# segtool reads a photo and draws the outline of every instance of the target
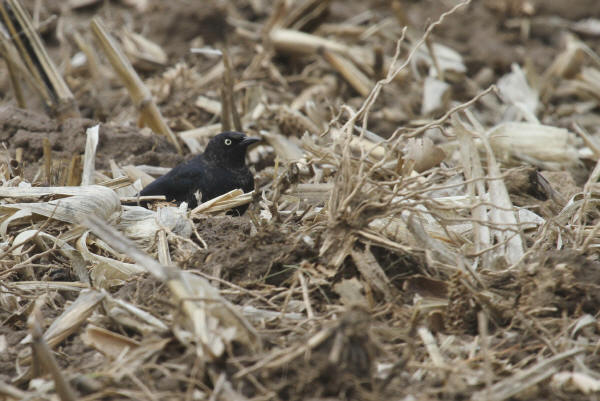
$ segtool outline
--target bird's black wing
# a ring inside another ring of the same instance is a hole
[[[140,193],[141,196],[160,195],[164,195],[168,201],[174,200],[178,203],[185,201],[189,203],[193,198],[193,193],[199,190],[202,191],[202,178],[205,169],[204,162],[201,158],[196,158],[185,163],[178,165],[166,174],[158,178],[143,189]]]

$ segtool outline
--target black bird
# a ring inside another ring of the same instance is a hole
[[[190,208],[196,207],[198,203],[195,194],[198,190],[201,194],[201,201],[205,202],[230,191],[239,188],[246,192],[252,191],[254,187],[254,178],[245,163],[245,157],[248,146],[259,141],[260,139],[250,137],[238,132],[223,132],[211,139],[203,153],[175,167],[166,174],[158,178],[147,186],[140,192],[140,196],[164,195],[168,201],[187,202]],[[234,214],[241,215],[247,210],[248,204],[233,209]]]

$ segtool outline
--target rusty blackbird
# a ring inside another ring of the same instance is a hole
[[[198,203],[195,194],[198,190],[201,194],[201,200],[204,202],[238,188],[248,192],[254,190],[254,178],[245,163],[245,157],[248,146],[260,140],[250,137],[238,132],[223,132],[212,138],[206,147],[204,153],[176,166],[166,174],[158,178],[140,191],[140,196],[164,195],[168,201],[187,202],[190,208],[196,207]],[[249,205],[244,205],[233,209],[233,214],[242,215]]]

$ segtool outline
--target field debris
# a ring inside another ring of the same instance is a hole
[[[307,400],[587,399],[600,393],[598,361],[600,286],[600,186],[600,48],[597,42],[600,7],[583,0],[573,0],[568,7],[541,1],[315,1],[206,1],[201,8],[182,1],[125,0],[112,2],[7,0],[0,3],[0,85],[3,101],[0,114],[0,400],[39,399]],[[139,190],[172,167],[202,151],[213,135],[233,128],[263,140],[248,152],[247,162],[255,176],[255,191],[235,190],[191,208],[156,197],[139,197]],[[241,205],[250,205],[247,214],[236,218],[226,212]]]

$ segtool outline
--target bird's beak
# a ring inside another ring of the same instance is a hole
[[[253,144],[258,142],[262,140],[259,138],[249,137],[245,137],[240,143],[245,146],[248,147]]]

